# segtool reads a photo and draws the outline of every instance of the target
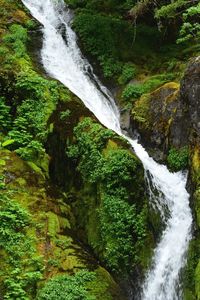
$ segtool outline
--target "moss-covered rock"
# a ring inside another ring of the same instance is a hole
[[[145,145],[149,151],[152,156],[157,160],[165,160],[170,145],[177,147],[183,147],[186,142],[184,138],[180,133],[180,128],[175,124],[176,116],[178,112],[180,105],[179,88],[179,84],[173,82],[169,82],[157,89],[153,92],[149,94],[145,94],[137,101],[133,107],[131,117],[132,115],[133,128],[137,128],[142,137],[142,141]],[[180,124],[183,125],[183,122]]]

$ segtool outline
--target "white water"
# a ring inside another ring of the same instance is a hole
[[[41,54],[41,59],[44,67],[48,74],[61,82],[82,100],[86,106],[90,109],[103,125],[113,130],[118,134],[123,136],[129,141],[137,155],[142,162],[148,178],[151,177],[151,185],[159,191],[159,196],[155,197],[150,188],[150,199],[152,203],[160,212],[166,225],[160,241],[155,250],[152,267],[148,273],[142,289],[141,300],[178,300],[182,299],[179,285],[179,274],[181,269],[185,263],[185,257],[191,235],[191,227],[192,221],[191,212],[189,206],[189,196],[185,188],[186,182],[186,177],[181,173],[170,173],[165,166],[157,164],[148,154],[142,146],[136,141],[128,137],[124,136],[120,128],[120,118],[118,110],[112,97],[106,88],[101,84],[93,73],[92,69],[87,60],[84,59],[76,43],[76,36],[70,26],[70,13],[66,8],[63,0],[22,0],[25,6],[29,9],[31,13],[43,26],[44,39]],[[168,217],[165,216],[164,211],[168,210]]]

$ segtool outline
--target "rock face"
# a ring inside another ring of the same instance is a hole
[[[150,94],[146,94],[141,97],[135,104],[132,111],[132,126],[138,130],[141,135],[142,142],[145,146],[149,152],[157,161],[161,161],[165,160],[168,149],[170,144],[179,147],[185,145],[187,141],[185,137],[180,134],[182,126],[186,126],[182,120],[182,114],[180,113],[180,109],[179,84],[171,82],[162,86]],[[179,118],[179,122],[175,121],[176,118]]]
[[[188,265],[186,274],[191,274],[190,267],[193,271],[192,275],[189,276],[190,280],[188,283],[186,279],[186,286],[188,290],[192,288],[192,293],[196,298],[185,298],[188,299],[200,299],[200,245],[199,241],[200,237],[200,56],[190,61],[181,84],[181,97],[182,101],[188,110],[188,114],[190,122],[190,129],[189,142],[191,151],[191,158],[190,179],[192,183],[193,190],[192,205],[194,213],[195,223],[196,224],[194,238],[191,244],[189,254]]]
[[[183,79],[181,83],[181,87],[180,94],[182,104],[187,108],[190,122],[190,140],[197,140],[195,141],[199,143],[200,139],[200,56],[190,61],[186,71]]]

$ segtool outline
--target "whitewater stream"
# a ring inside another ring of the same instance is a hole
[[[82,55],[77,44],[76,36],[71,27],[71,16],[70,12],[66,7],[63,0],[22,0],[34,18],[38,20],[43,26],[43,46],[41,52],[41,61],[47,73],[52,77],[60,81],[76,95],[80,98],[88,109],[94,113],[94,114],[103,125],[111,129],[129,141],[138,157],[142,162],[146,173],[147,181],[152,182],[148,185],[150,192],[150,200],[154,206],[158,209],[165,224],[165,229],[155,250],[152,265],[141,288],[141,294],[137,299],[146,300],[182,300],[180,280],[180,271],[186,263],[186,254],[191,235],[192,218],[189,206],[189,195],[186,190],[186,176],[180,172],[176,173],[170,173],[166,167],[155,162],[138,142],[124,135],[120,127],[120,114],[113,98],[109,91],[105,88],[94,74],[91,66],[88,62]],[[153,191],[155,188],[158,192],[155,197]],[[165,213],[167,208],[167,218]]]

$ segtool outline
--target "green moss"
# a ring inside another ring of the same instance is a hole
[[[145,128],[150,128],[150,95],[146,94],[148,95],[144,95],[136,102],[132,111],[132,115],[134,120],[139,123],[142,123],[142,126]]]
[[[18,183],[22,188],[22,186],[26,186],[27,183],[25,179],[23,178],[17,178],[15,182]]]
[[[0,166],[5,166],[6,165],[6,161],[1,159],[0,162]]]
[[[192,294],[194,293],[189,290],[185,289],[184,290],[183,292],[184,296],[183,295],[184,298],[182,299],[187,300],[195,300],[196,299],[194,294]]]
[[[199,261],[197,266],[195,270],[195,295],[197,300],[199,300],[200,298],[200,261]]]
[[[99,267],[95,272],[95,279],[92,281],[87,285],[92,295],[94,295],[96,300],[102,300],[102,299],[106,300],[119,299],[120,293],[118,287],[113,279],[107,271],[101,267]]]
[[[27,163],[32,170],[39,175],[43,177],[44,177],[42,170],[34,163],[32,162],[27,162]]]
[[[60,228],[64,230],[64,229],[68,228],[69,230],[71,227],[69,220],[63,217],[59,217],[59,220]]]
[[[48,233],[51,237],[55,237],[57,233],[61,232],[60,231],[60,225],[58,217],[55,213],[51,212],[49,212],[47,213],[48,225]]]
[[[149,136],[154,135],[159,133],[161,137],[164,136],[166,140],[169,136],[170,128],[173,124],[174,117],[176,113],[177,106],[179,105],[179,84],[174,82],[170,82],[161,86],[151,93],[142,95],[138,100],[134,102],[133,108],[131,114],[132,119],[136,123],[140,133],[146,136],[149,135]]]

